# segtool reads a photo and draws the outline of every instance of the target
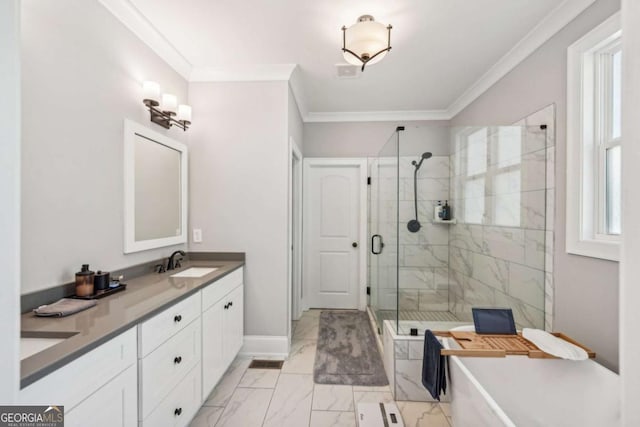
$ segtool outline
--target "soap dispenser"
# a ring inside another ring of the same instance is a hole
[[[76,292],[76,296],[85,297],[93,295],[94,291],[94,272],[89,270],[89,264],[83,264],[80,272],[75,273]]]
[[[442,208],[442,212],[441,219],[447,221],[451,220],[452,219],[451,208],[448,204],[448,201],[445,201],[445,205]]]
[[[442,212],[443,208],[442,203],[440,200],[438,200],[436,205],[434,208],[434,220],[438,221],[442,219]]]

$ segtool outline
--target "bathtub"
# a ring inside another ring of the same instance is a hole
[[[531,359],[525,356],[508,356],[504,358],[482,358],[449,356],[449,365],[452,420],[456,427],[503,426],[537,426],[552,427],[588,426],[607,427],[620,425],[620,383],[618,375],[591,360],[579,362],[551,359]],[[458,348],[457,343],[451,339],[443,339],[444,348]]]

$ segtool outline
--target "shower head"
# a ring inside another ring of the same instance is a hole
[[[421,167],[422,163],[425,159],[428,159],[433,156],[431,152],[425,152],[421,155],[420,162],[412,161],[412,166],[413,164],[416,168],[416,171]]]

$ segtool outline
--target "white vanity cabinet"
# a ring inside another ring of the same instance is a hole
[[[243,270],[240,268],[203,289],[202,294],[202,400],[206,399],[229,366],[242,347],[244,334],[243,321]]]
[[[137,427],[137,401],[136,328],[131,328],[41,379],[21,390],[19,400],[21,404],[40,405],[63,405],[65,412],[65,426],[87,426],[87,420],[91,420],[91,426],[118,427]]]
[[[200,319],[201,303],[201,293],[197,292],[193,295],[161,312],[138,326],[139,330],[139,418],[141,426],[187,426],[201,405],[201,380],[200,376],[201,348],[201,323]]]

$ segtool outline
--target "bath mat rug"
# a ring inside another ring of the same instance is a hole
[[[358,311],[323,311],[320,316],[317,349],[314,367],[314,382],[320,384],[334,384],[372,386],[386,386],[388,382],[375,337],[366,313]]]

